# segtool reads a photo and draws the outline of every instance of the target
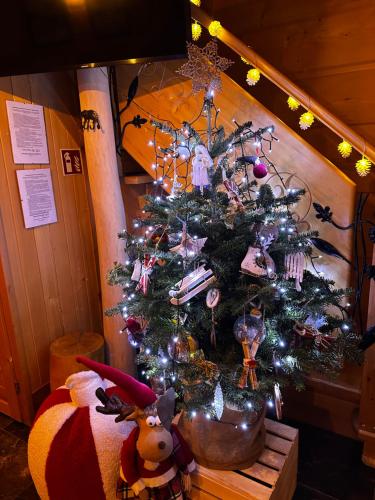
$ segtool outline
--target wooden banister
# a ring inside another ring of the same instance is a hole
[[[312,112],[316,118],[333,131],[336,135],[350,143],[359,153],[364,155],[375,164],[375,147],[369,143],[341,120],[311,97],[302,89],[294,83],[259,55],[251,48],[247,46],[235,36],[223,27],[218,39],[251,64],[259,69],[262,74],[287,94],[294,97],[301,105]],[[207,29],[212,20],[201,8],[191,4],[192,18],[196,20]]]

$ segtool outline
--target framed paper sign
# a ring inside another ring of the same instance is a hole
[[[6,101],[12,148],[14,164],[49,164],[49,159],[46,132],[44,118],[43,106],[12,101]]]
[[[49,168],[43,168],[43,169],[21,170],[16,171],[19,188],[24,219],[25,227],[30,228],[52,223],[57,222],[57,217],[51,177],[51,172]]]

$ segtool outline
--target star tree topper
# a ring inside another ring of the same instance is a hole
[[[194,95],[201,90],[207,91],[219,91],[222,89],[221,72],[229,68],[234,62],[218,55],[218,44],[212,39],[205,47],[201,48],[192,43],[187,43],[188,51],[188,61],[176,71],[184,76],[192,79],[192,89]]]

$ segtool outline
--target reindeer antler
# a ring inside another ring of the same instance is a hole
[[[133,413],[135,406],[125,403],[115,394],[110,397],[106,394],[103,388],[98,388],[95,393],[98,398],[103,405],[104,406],[96,406],[96,411],[106,415],[119,415],[115,418],[115,422],[119,422],[126,419],[126,417]]]

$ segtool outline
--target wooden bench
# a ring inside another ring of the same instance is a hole
[[[275,500],[290,500],[294,493],[296,486],[298,454],[298,430],[278,422],[267,419],[265,420],[266,434],[265,448],[258,460],[254,465],[247,469],[239,471],[222,471],[209,469],[199,466],[192,477],[193,486],[191,498],[195,500],[207,500],[212,499],[235,500],[239,499],[256,500],[270,499]]]

